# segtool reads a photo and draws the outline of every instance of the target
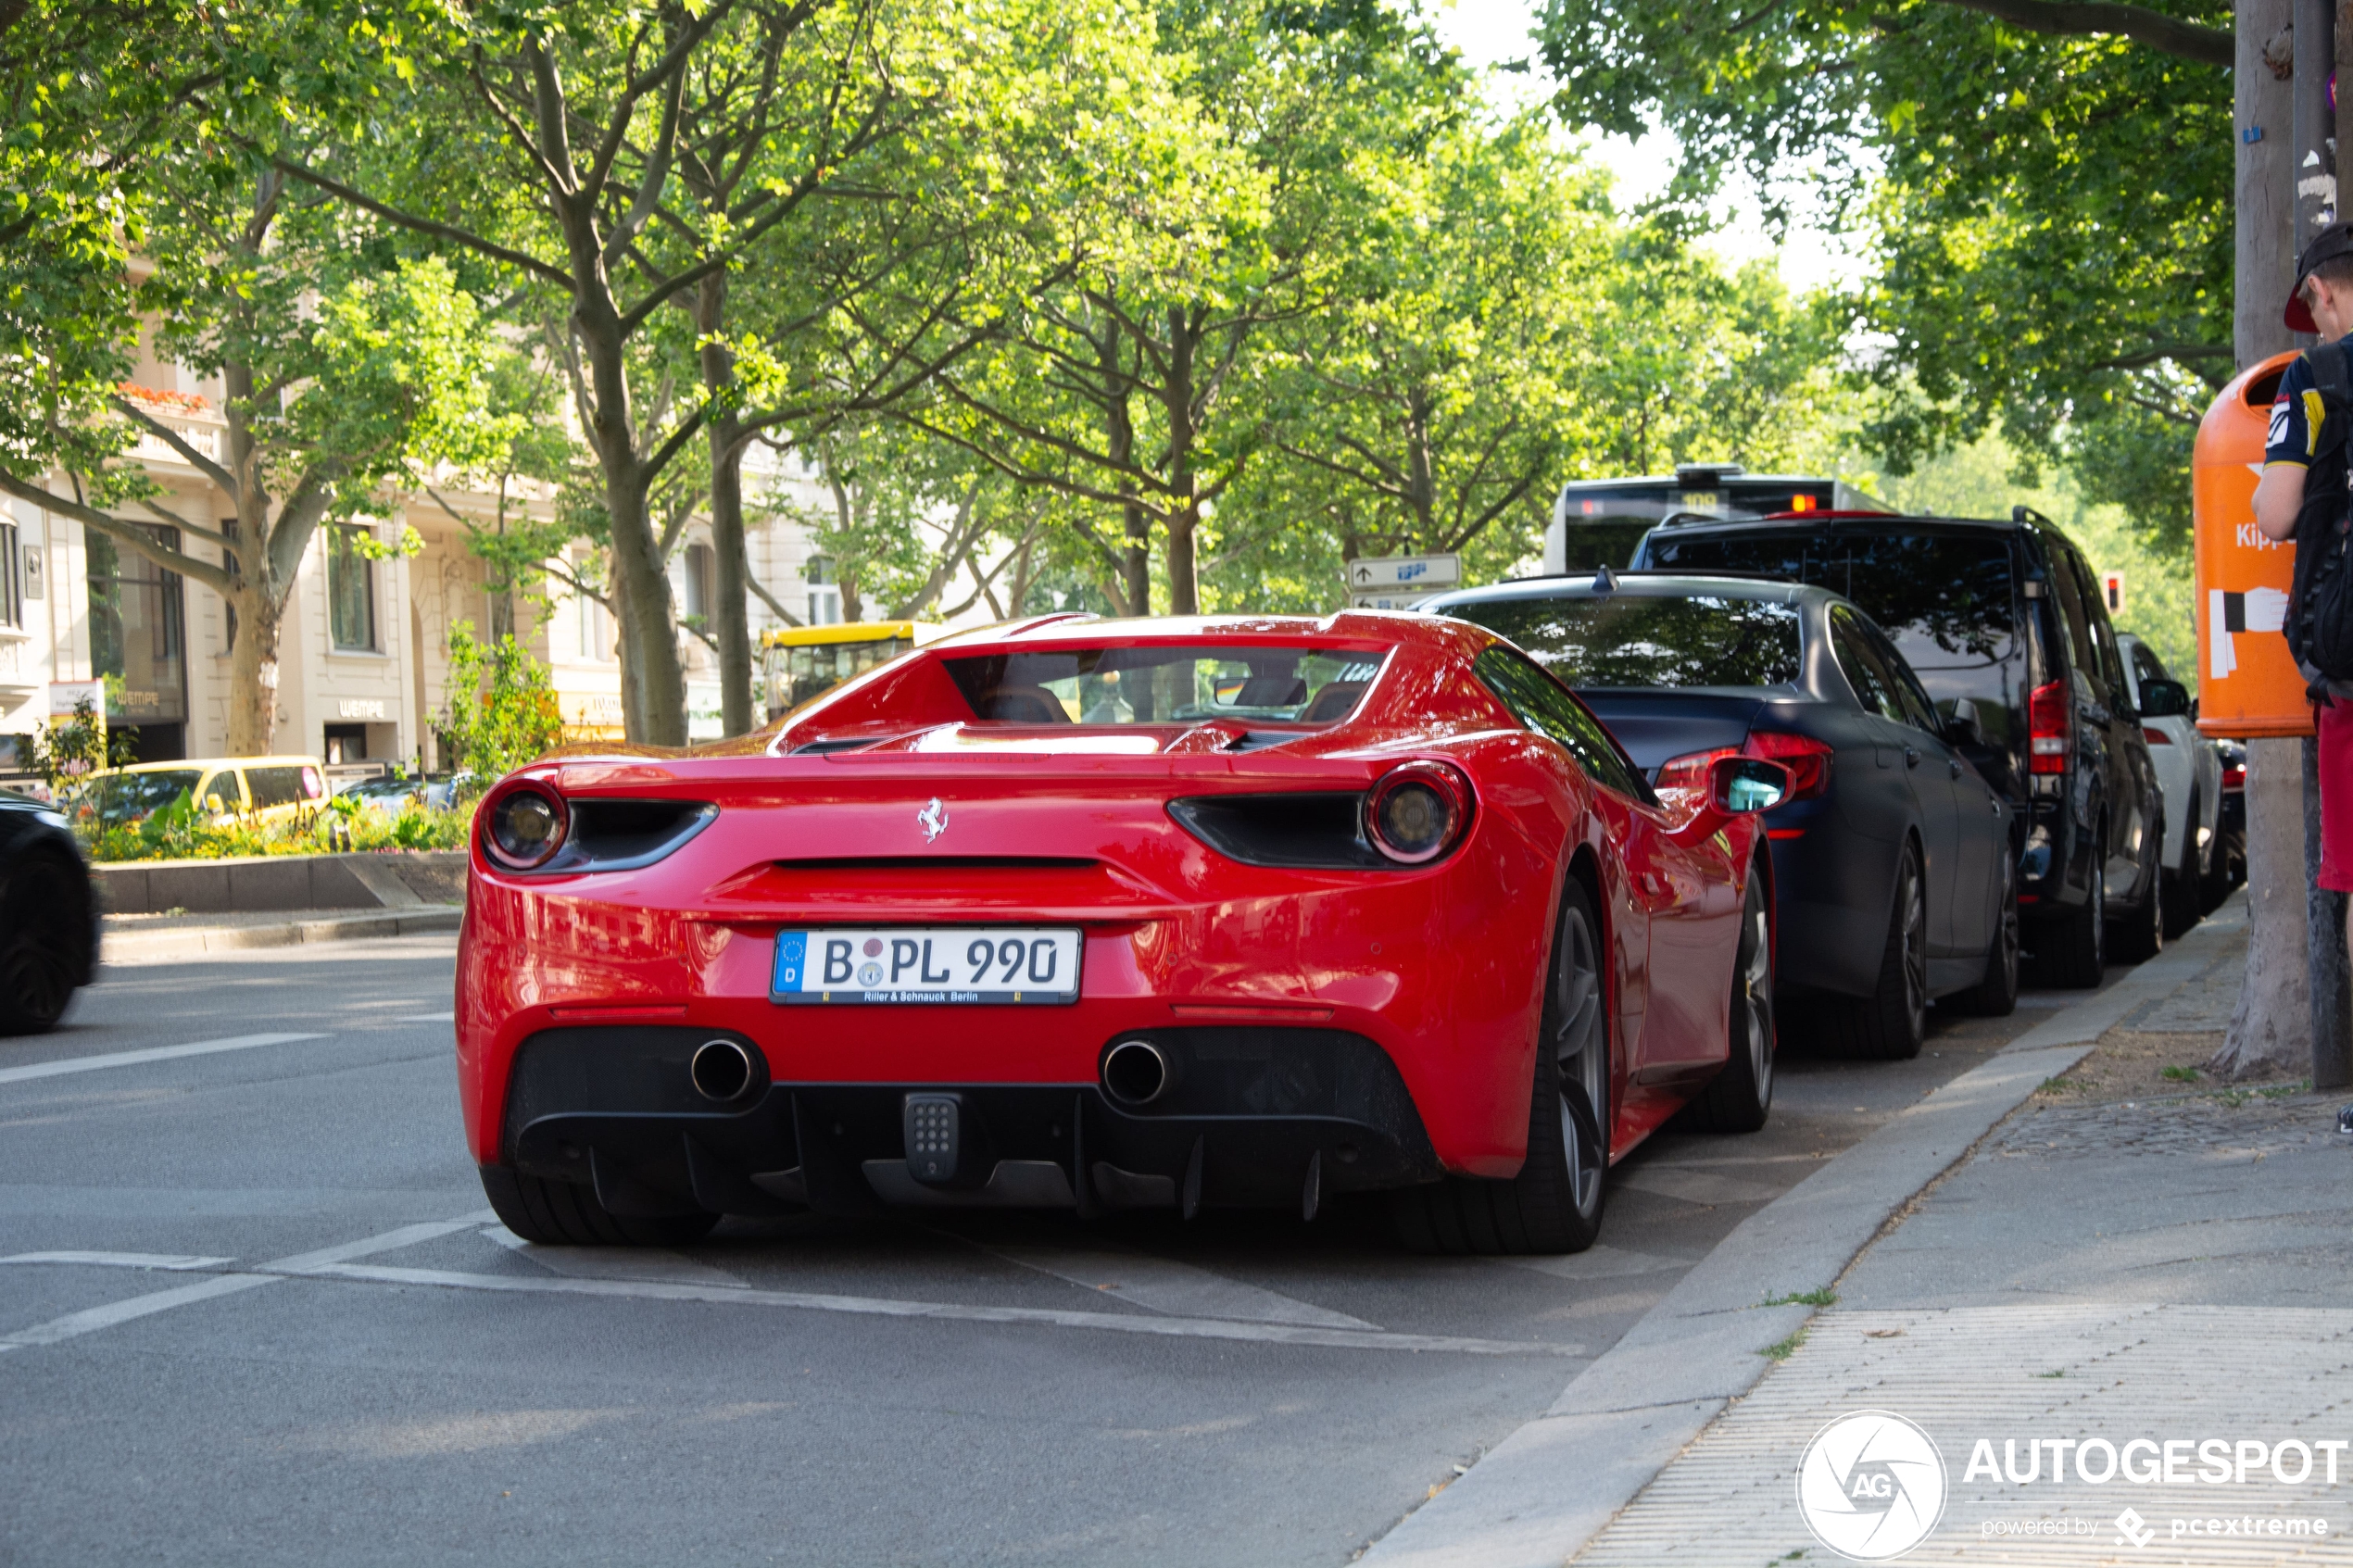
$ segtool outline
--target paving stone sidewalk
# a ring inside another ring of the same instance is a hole
[[[1781,1362],[1653,1480],[1573,1561],[1581,1565],[1839,1562],[1807,1526],[1796,1482],[1806,1448],[1826,1424],[1860,1409],[1891,1411],[1919,1424],[1937,1444],[1947,1485],[1939,1524],[1906,1560],[2007,1564],[2353,1562],[2353,1150],[2333,1130],[2339,1096],[2313,1095],[2304,1084],[2213,1085],[2202,1073],[2235,1001],[2243,936],[2171,993],[2125,1017],[2084,1060],[2020,1108],[1858,1258]],[[2053,1479],[2051,1441],[2183,1443],[2171,1481]],[[2200,1481],[2197,1443],[2224,1442],[2228,1481]]]

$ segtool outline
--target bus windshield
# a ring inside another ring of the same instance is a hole
[[[845,682],[889,661],[914,646],[912,639],[894,636],[773,646],[765,651],[765,670],[769,717],[775,718]]]

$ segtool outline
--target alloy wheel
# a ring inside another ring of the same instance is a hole
[[[1582,910],[1572,907],[1565,910],[1560,969],[1559,1023],[1553,1043],[1561,1097],[1560,1116],[1564,1151],[1572,1182],[1572,1201],[1579,1213],[1589,1213],[1597,1202],[1607,1158],[1599,1123],[1600,1108],[1607,1104],[1608,1055],[1598,944]]]
[[[1762,900],[1753,889],[1744,917],[1746,958],[1740,973],[1741,998],[1757,1102],[1769,1104],[1774,1063],[1775,1024],[1772,994],[1772,958],[1768,915]]]
[[[1994,960],[2004,965],[2009,990],[2014,993],[2018,989],[2021,943],[2021,927],[2017,897],[2015,892],[2016,866],[2006,858],[2004,861],[2005,872],[2001,890]]]
[[[1917,867],[1907,859],[1904,884],[1900,890],[1902,922],[1901,946],[1906,1006],[1915,1039],[1924,1032],[1926,1001],[1925,902],[1921,878]]]
[[[2090,896],[2091,942],[2094,960],[2092,968],[2095,975],[2103,972],[2106,966],[2106,915],[2105,870],[2096,867],[2091,880]]]
[[[53,1025],[62,1017],[73,988],[61,956],[42,943],[24,939],[0,964],[0,987],[4,987],[17,1017],[27,1024],[40,1029]]]

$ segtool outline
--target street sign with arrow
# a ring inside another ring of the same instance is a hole
[[[1455,553],[1359,558],[1344,563],[1345,581],[1352,594],[1361,595],[1408,590],[1415,593],[1430,593],[1458,585],[1461,581],[1461,558]]]

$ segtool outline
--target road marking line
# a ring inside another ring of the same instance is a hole
[[[280,1033],[240,1035],[172,1046],[47,1061],[0,1070],[0,1085],[171,1060],[325,1038],[330,1035],[315,1033]]]
[[[319,1272],[342,1265],[344,1260],[405,1248],[481,1224],[488,1210],[448,1221],[413,1224],[371,1237],[280,1260],[253,1271],[219,1274],[208,1280],[66,1315],[0,1337],[0,1350],[51,1344],[181,1306],[236,1293],[292,1277],[312,1277]],[[75,1262],[104,1259],[136,1259],[148,1255],[62,1252],[23,1255],[5,1261]],[[175,1260],[176,1266],[189,1268],[233,1260]]]
[[[488,1210],[447,1221],[419,1223],[373,1236],[287,1257],[259,1266],[262,1271],[274,1274],[304,1274],[365,1256],[401,1249],[480,1225]]]
[[[672,1284],[475,1274],[447,1271],[332,1262],[305,1269],[302,1277],[484,1291],[755,1305],[854,1314],[1072,1328],[1160,1336],[1247,1341],[1336,1348],[1495,1355],[1586,1356],[1586,1348],[1574,1344],[1516,1342],[1378,1331],[1352,1331],[1302,1325],[1005,1307],[964,1306],[906,1300]]]
[[[672,1251],[660,1249],[552,1246],[529,1242],[498,1223],[482,1229],[481,1236],[558,1275],[580,1278],[667,1282],[735,1289],[748,1288],[745,1282],[723,1271]]]
[[[384,1022],[409,1023],[454,1023],[454,1010],[433,1013],[425,1013],[396,1015]]]
[[[33,1263],[83,1265],[180,1272],[215,1269],[235,1262],[233,1257],[187,1256],[100,1251],[52,1250],[0,1257],[0,1264],[25,1264]]]
[[[277,1283],[285,1276],[251,1273],[220,1274],[195,1283],[73,1313],[0,1336],[0,1341],[14,1348],[45,1346],[179,1307]]]
[[[1172,1315],[1315,1326],[1356,1331],[1378,1331],[1378,1325],[1182,1262],[1140,1253],[1013,1245],[984,1245],[981,1249],[1005,1260],[1147,1310]]]

